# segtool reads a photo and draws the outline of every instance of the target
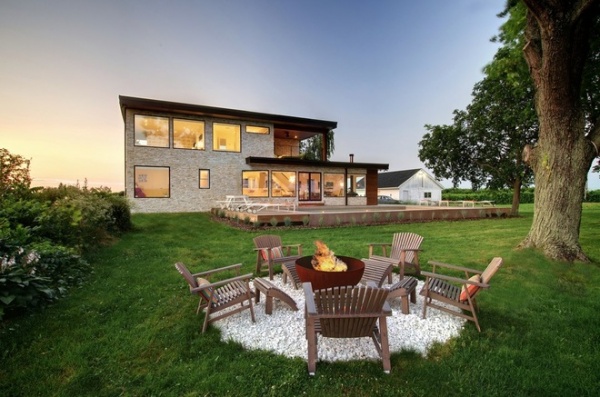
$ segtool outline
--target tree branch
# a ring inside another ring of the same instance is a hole
[[[591,8],[599,1],[597,0],[580,0],[580,1],[573,13],[571,21],[572,23],[576,23],[582,16],[582,15],[586,14],[589,10]]]

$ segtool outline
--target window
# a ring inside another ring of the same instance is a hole
[[[247,133],[262,134],[269,134],[270,130],[269,127],[266,127],[249,125],[247,126],[246,127],[246,131]]]
[[[213,123],[213,151],[219,151],[240,152],[240,143],[241,129],[240,125],[233,124]]]
[[[134,115],[134,133],[135,145],[138,146],[169,147],[169,119],[164,117],[157,117],[141,115]]]
[[[296,176],[295,172],[273,171],[271,173],[271,197],[296,197]]]
[[[323,192],[325,197],[344,197],[344,174],[332,174],[324,173],[324,187]]]
[[[303,172],[298,172],[298,201],[321,201],[321,173]]]
[[[360,196],[365,196],[366,182],[366,174],[349,174],[347,181],[347,194],[349,197]]]
[[[176,148],[190,149],[205,150],[204,132],[205,124],[201,121],[196,121],[180,119],[173,119],[173,147]]]
[[[210,170],[204,169],[200,169],[199,172],[199,188],[202,189],[209,189],[210,187]]]
[[[432,193],[430,192],[424,192],[424,198],[427,199],[431,199],[432,195]]]
[[[268,179],[269,175],[268,171],[242,171],[242,194],[246,195],[250,197],[268,197]]]
[[[141,166],[134,166],[134,173],[135,183],[134,198],[161,198],[170,197],[170,171],[169,167]]]

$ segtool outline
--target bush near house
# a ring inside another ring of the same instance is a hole
[[[0,197],[0,320],[5,315],[45,305],[66,294],[69,287],[81,284],[91,269],[82,255],[104,244],[132,227],[129,204],[124,196],[111,193],[108,188],[92,189],[61,185],[57,188],[52,188],[20,190],[18,194],[5,194]]]

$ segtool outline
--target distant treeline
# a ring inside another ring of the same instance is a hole
[[[486,201],[492,201],[497,204],[511,204],[513,196],[513,189],[493,190],[487,190],[489,189],[475,191],[468,189],[453,188],[451,189],[446,189],[442,191],[442,200],[459,201],[465,200]],[[521,190],[520,203],[534,203],[534,188],[526,188]],[[586,193],[584,200],[586,202],[600,202],[600,190],[593,190]]]

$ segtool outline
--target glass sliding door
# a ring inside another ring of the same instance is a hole
[[[321,188],[321,173],[315,172],[298,172],[298,201],[320,201],[322,196]]]

